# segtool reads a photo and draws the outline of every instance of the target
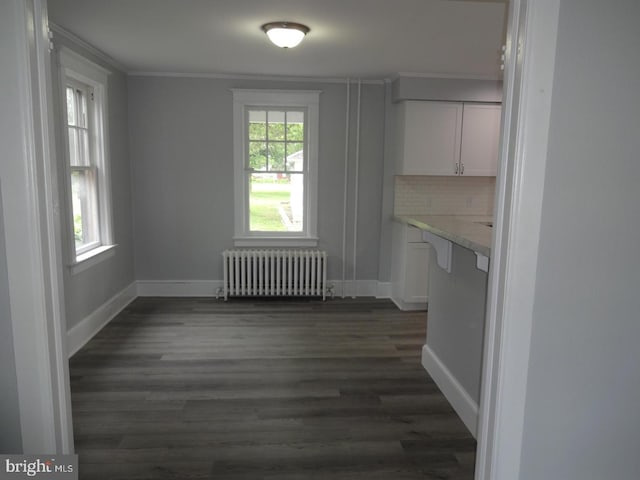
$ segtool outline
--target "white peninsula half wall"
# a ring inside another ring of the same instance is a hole
[[[422,364],[444,394],[472,434],[476,436],[481,377],[488,267],[492,234],[491,227],[494,201],[495,177],[427,176],[395,176],[394,195],[394,257],[392,265],[392,293],[394,302],[403,309],[428,309],[426,342],[423,348]],[[448,259],[445,268],[441,267],[436,241],[429,233],[448,242]]]
[[[422,351],[422,364],[444,394],[467,427],[475,438],[477,432],[478,412],[480,397],[487,286],[488,274],[477,266],[477,258],[473,251],[453,243],[451,254],[451,271],[449,272],[438,266],[429,269],[430,297],[426,341]]]
[[[472,434],[476,436],[480,393],[488,272],[492,238],[491,217],[484,215],[433,215],[427,216],[413,215],[399,216],[395,219],[406,228],[414,228],[421,232],[422,239],[431,245],[428,264],[416,266],[428,272],[428,286],[429,306],[426,341],[422,353],[422,364],[451,404]]]

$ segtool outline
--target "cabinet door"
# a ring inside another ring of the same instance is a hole
[[[460,158],[460,173],[465,176],[496,176],[499,150],[501,111],[500,105],[473,104],[465,104],[463,113],[462,136],[462,142]]]
[[[403,103],[401,117],[403,149],[399,175],[456,175],[456,167],[460,154],[460,144],[462,120],[462,104],[446,102],[408,101]]]
[[[407,243],[405,280],[403,300],[410,303],[414,303],[418,302],[422,303],[427,302],[429,258],[430,245],[427,243]]]

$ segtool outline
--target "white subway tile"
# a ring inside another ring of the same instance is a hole
[[[394,214],[443,215],[491,215],[493,211],[493,206],[495,186],[495,177],[451,177],[443,176],[439,177],[425,176],[395,176],[394,209]]]

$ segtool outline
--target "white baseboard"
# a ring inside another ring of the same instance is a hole
[[[403,311],[426,311],[428,306],[427,302],[405,302],[404,300],[390,296],[391,299],[398,308]]]
[[[377,292],[376,297],[379,298],[391,298],[392,286],[391,282],[377,282]]]
[[[70,329],[67,331],[67,343],[68,357],[72,356],[92,338],[108,323],[130,303],[137,297],[136,283],[134,282],[115,295]]]
[[[478,412],[478,405],[470,396],[467,392],[432,350],[425,344],[422,350],[422,364],[442,392],[450,403],[465,425],[475,438],[477,434]]]
[[[137,283],[137,295],[143,297],[156,296],[161,297],[165,296],[188,297],[215,297],[219,288],[223,286],[223,280],[139,280]],[[344,282],[344,296],[351,297],[355,292],[355,296],[359,297],[368,296],[366,297],[389,298],[391,289],[391,284],[386,282],[379,282],[376,280],[356,280],[355,285],[349,281]],[[328,280],[327,284],[333,287],[333,292],[335,297],[339,297],[343,296],[343,283],[339,280]]]
[[[145,297],[215,297],[219,288],[223,287],[223,280],[139,280],[137,283],[137,290],[138,296]]]
[[[391,283],[379,282],[376,280],[357,280],[354,282],[347,279],[344,283],[340,280],[328,280],[327,282],[329,286],[333,286],[333,292],[335,297],[366,297],[389,298]]]

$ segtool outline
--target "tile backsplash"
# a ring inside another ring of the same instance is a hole
[[[465,177],[443,176],[395,176],[394,203],[394,214],[399,215],[415,214],[424,215],[493,215],[493,210],[495,187],[495,177]]]

